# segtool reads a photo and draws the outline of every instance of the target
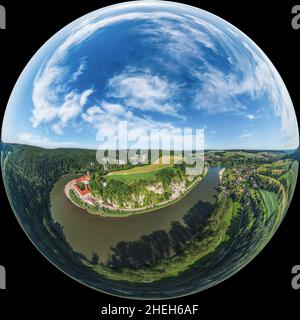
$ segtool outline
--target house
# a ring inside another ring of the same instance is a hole
[[[84,201],[89,204],[92,205],[94,205],[96,201],[92,198],[85,198]]]
[[[88,175],[88,174],[74,180],[74,182],[73,186],[75,190],[81,199],[84,195],[85,196],[90,193],[89,187],[90,175]],[[82,190],[77,184],[79,183],[83,183],[85,188]]]
[[[77,192],[80,197],[82,197],[90,193],[90,192],[89,188],[87,184],[83,184],[85,185],[85,189],[83,190],[80,189],[76,183],[74,186],[74,188]]]
[[[85,175],[75,180],[76,183],[81,182],[85,183],[89,183],[90,179],[90,175]]]

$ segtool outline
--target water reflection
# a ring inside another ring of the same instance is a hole
[[[120,241],[136,241],[143,235],[148,235],[157,230],[162,230],[169,231],[171,227],[171,223],[175,221],[183,223],[183,217],[194,205],[200,201],[213,203],[217,188],[219,184],[219,167],[210,168],[208,175],[192,190],[182,199],[178,202],[168,207],[144,214],[140,215],[134,215],[122,218],[111,218],[92,215],[81,209],[73,205],[66,197],[64,193],[64,185],[72,178],[68,177],[63,177],[56,183],[51,193],[51,211],[54,221],[62,225],[66,239],[75,251],[82,253],[91,259],[99,258],[102,262],[107,262],[111,255],[111,247],[115,247]]]

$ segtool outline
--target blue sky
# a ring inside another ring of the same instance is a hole
[[[298,128],[293,106],[285,85],[273,65],[260,49],[247,37],[229,23],[204,11],[187,6],[166,2],[139,1],[112,6],[92,13],[74,22],[59,32],[40,49],[24,70],[15,87],[7,107],[2,130],[2,141],[15,142],[41,146],[47,148],[70,147],[97,148],[102,137],[108,132],[113,132],[120,121],[127,121],[129,133],[133,138],[140,138],[142,133],[154,130],[168,130],[172,132],[185,128],[194,129],[204,129],[205,148],[286,149],[298,147],[299,139]],[[145,142],[141,140],[139,145],[143,148]]]

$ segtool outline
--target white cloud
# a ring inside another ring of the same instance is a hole
[[[258,50],[259,54],[254,51],[248,44],[244,42],[244,46],[251,55],[256,63],[255,73],[256,87],[268,94],[270,104],[276,116],[280,117],[281,121],[281,127],[280,129],[281,133],[285,139],[285,148],[297,148],[299,145],[299,134],[296,116],[292,101],[284,83],[277,70],[271,62],[259,48]]]
[[[259,98],[265,95],[270,96],[273,102],[274,89],[270,87],[270,83],[274,80],[270,72],[269,68],[264,61],[260,60],[259,63],[248,58],[243,52],[237,50],[232,52],[232,59],[236,61],[233,71],[222,70],[212,65],[207,63],[203,71],[194,70],[194,75],[199,81],[200,79],[201,86],[198,92],[195,96],[194,104],[197,109],[206,111],[212,113],[245,111],[248,107],[242,99],[240,99],[242,95],[246,95],[254,100]],[[253,115],[250,116],[249,120],[254,120]]]
[[[255,115],[251,114],[246,114],[246,118],[250,121],[252,121],[256,118]]]
[[[251,138],[255,135],[253,133],[247,132],[240,135],[241,140],[242,139],[247,138]]]
[[[77,70],[73,73],[71,77],[71,81],[73,82],[77,81],[84,72],[86,69],[86,61],[83,61],[79,66]]]
[[[94,106],[86,110],[86,112],[82,114],[82,119],[86,122],[92,124],[95,128],[99,129],[108,127],[113,128],[117,126],[120,121],[128,121],[131,129],[142,128],[146,130],[153,128],[169,128],[173,126],[170,123],[166,122],[153,121],[150,117],[140,117],[135,115],[130,111],[126,110],[122,105],[104,101],[98,106]]]
[[[115,98],[121,99],[126,106],[144,111],[152,111],[179,117],[178,112],[180,107],[177,103],[171,104],[170,102],[178,93],[179,87],[176,83],[171,83],[165,78],[154,75],[149,71],[124,70],[124,72],[111,78],[108,83],[109,87],[108,96]]]
[[[194,105],[196,109],[205,110],[210,113],[233,112],[242,110],[246,108],[238,99],[239,95],[248,92],[249,88],[248,89],[249,84],[244,81],[240,81],[234,73],[225,74],[224,72],[208,65],[204,72],[195,71],[194,76],[201,82],[201,89],[199,89],[194,98]]]
[[[90,107],[85,113],[84,112],[81,116],[84,121],[92,124],[96,121],[95,120],[98,116],[99,115],[103,114],[103,110],[100,107],[96,106],[92,106],[94,107]]]
[[[92,14],[73,29],[68,37],[62,43],[47,62],[45,66],[41,68],[36,77],[34,83],[32,96],[33,106],[31,121],[34,129],[43,123],[47,124],[51,123],[50,128],[57,134],[62,134],[64,129],[68,123],[79,115],[88,97],[92,92],[92,88],[87,88],[80,92],[70,89],[69,84],[75,81],[84,71],[86,63],[81,61],[75,72],[71,73],[69,69],[65,64],[65,59],[70,49],[81,44],[103,28],[116,23],[137,19],[141,20],[146,19],[174,18],[178,16],[176,15],[164,12],[149,13],[145,12],[131,12],[107,17],[103,19],[97,14]],[[159,93],[158,86],[161,85],[165,88],[167,93],[172,92],[172,88],[166,88],[167,83],[163,80],[158,78],[147,78],[140,85],[141,89],[157,89],[155,93]],[[159,98],[149,96],[153,110],[161,110],[159,103]],[[164,102],[163,107],[164,112],[176,112],[176,107]],[[136,90],[131,93],[133,93],[132,100],[128,100],[134,105],[136,105],[139,97]],[[133,85],[136,79],[132,78],[129,82],[124,84],[123,90],[130,90],[130,85]],[[119,6],[119,8],[126,8],[126,6]],[[147,95],[143,101],[146,102]]]
[[[218,69],[214,66],[207,63],[204,71],[194,70],[194,76],[200,81],[201,85],[194,99],[195,108],[211,113],[230,112],[240,112],[245,115],[245,112],[250,111],[251,106],[247,106],[244,99],[240,99],[242,95],[246,95],[255,101],[261,98],[265,99],[267,103],[260,106],[269,112],[273,111],[275,116],[280,118],[281,122],[280,135],[285,141],[285,148],[296,148],[299,144],[299,136],[297,122],[293,105],[288,92],[283,81],[274,66],[260,49],[255,49],[249,39],[249,42],[242,42],[241,48],[236,48],[231,38],[235,37],[237,41],[242,41],[244,38],[238,30],[230,30],[231,37],[227,36],[222,38],[221,43],[231,62],[233,71],[226,71]],[[251,121],[257,117],[250,113],[246,113],[246,117]],[[226,44],[224,42],[225,38],[228,40]]]
[[[121,105],[112,103],[103,102],[102,105],[103,110],[104,110],[108,113],[112,115],[118,116],[120,115],[121,117],[124,113],[126,116],[126,111]]]
[[[134,115],[131,111],[127,111],[122,105],[110,103],[104,100],[99,106],[94,106],[87,109],[85,113],[82,114],[83,121],[95,128],[97,131],[97,141],[102,141],[102,137],[107,137],[109,133],[113,133],[117,136],[120,122],[127,122],[128,137],[137,137],[140,148],[146,148],[149,140],[143,138],[143,136],[139,133],[144,132],[150,136],[151,130],[166,130],[169,132],[174,132],[178,129],[169,122],[165,122],[155,121],[148,117]]]
[[[44,137],[37,135],[29,133],[22,133],[19,137],[19,142],[23,144],[32,145],[44,148],[48,148],[52,149],[59,148],[66,148],[75,147],[73,148],[79,147],[78,143],[70,141],[62,142],[54,142]]]
[[[209,22],[202,19],[188,17],[184,18],[165,12],[137,12],[121,13],[104,18],[97,12],[82,20],[80,24],[75,27],[36,76],[32,95],[33,107],[31,119],[34,129],[43,124],[49,124],[50,129],[57,134],[62,134],[69,123],[81,114],[84,106],[88,106],[89,98],[93,92],[93,88],[85,88],[80,91],[72,90],[70,84],[78,79],[86,69],[83,61],[72,71],[64,64],[70,49],[80,45],[95,34],[110,25],[126,21],[148,19],[158,26],[154,30],[150,28],[144,28],[141,32],[157,38],[164,36],[170,40],[156,43],[171,55],[180,59],[181,64],[185,63],[185,56],[191,55],[200,61],[204,61],[198,45],[216,52],[215,40],[219,40],[218,44],[222,45],[228,56],[228,60],[236,72],[226,73],[208,65],[207,71],[195,70],[195,77],[203,83],[194,98],[196,108],[206,110],[211,113],[235,111],[251,112],[245,111],[247,107],[238,99],[239,95],[248,94],[254,98],[260,96],[263,92],[268,93],[275,115],[281,118],[281,132],[286,138],[286,145],[290,147],[297,147],[299,142],[297,123],[291,100],[282,80],[272,64],[263,54],[259,55],[251,49],[247,43],[244,48],[252,54],[255,64],[250,63],[247,55],[243,55],[242,49],[233,44],[232,37],[243,37],[239,31],[230,27],[227,34]],[[170,103],[180,87],[148,71],[138,72],[127,71],[115,76],[110,80],[111,92],[111,97],[118,99],[118,103],[103,102],[96,106],[90,108],[82,115],[82,119],[100,130],[101,126],[105,126],[105,121],[112,124],[121,119],[131,119],[134,125],[143,125],[147,128],[155,126],[170,126],[169,123],[158,123],[147,117],[135,117],[126,107],[147,111],[154,111],[179,117],[180,105],[175,103]],[[128,8],[125,4],[116,7],[116,10]],[[202,25],[203,30],[199,30],[194,24]],[[138,7],[146,4],[142,2],[134,6]]]
[[[76,118],[81,112],[83,107],[86,103],[88,98],[94,91],[90,89],[86,90],[79,94],[73,91],[70,92],[63,97],[61,103],[59,97],[55,95],[55,90],[49,92],[48,88],[45,89],[46,84],[42,81],[38,81],[33,91],[33,100],[35,108],[32,110],[33,115],[31,119],[34,128],[38,127],[42,122],[48,123],[54,120],[56,120],[51,127],[54,133],[58,134],[62,134],[64,129],[70,120]]]
[[[151,18],[151,25],[147,28],[143,28],[139,31],[147,36],[145,40],[146,41],[150,39],[152,44],[155,43],[159,46],[171,56],[178,59],[182,64],[184,58],[192,56],[197,57],[201,60],[201,48],[208,48],[215,52],[218,50],[215,47],[214,42],[208,33],[199,29],[199,26],[195,27],[195,25],[188,16],[169,15],[161,19],[155,16]]]

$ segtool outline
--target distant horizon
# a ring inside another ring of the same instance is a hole
[[[195,149],[189,150],[161,149],[148,149],[142,148],[114,149],[99,149],[95,148],[75,147],[44,147],[37,145],[29,144],[25,144],[17,142],[7,142],[1,141],[1,145],[19,145],[23,146],[34,147],[46,150],[50,150],[71,149],[80,150],[95,151],[99,150],[106,151],[124,151],[124,150],[128,151],[133,150],[162,151],[191,152],[195,152],[196,150]],[[299,149],[299,145],[297,148],[282,149],[266,148],[260,148],[262,149],[256,148],[204,148],[204,151],[257,151],[261,152],[266,151],[270,152],[273,151],[295,151]],[[199,150],[197,151],[201,151],[203,150]]]

